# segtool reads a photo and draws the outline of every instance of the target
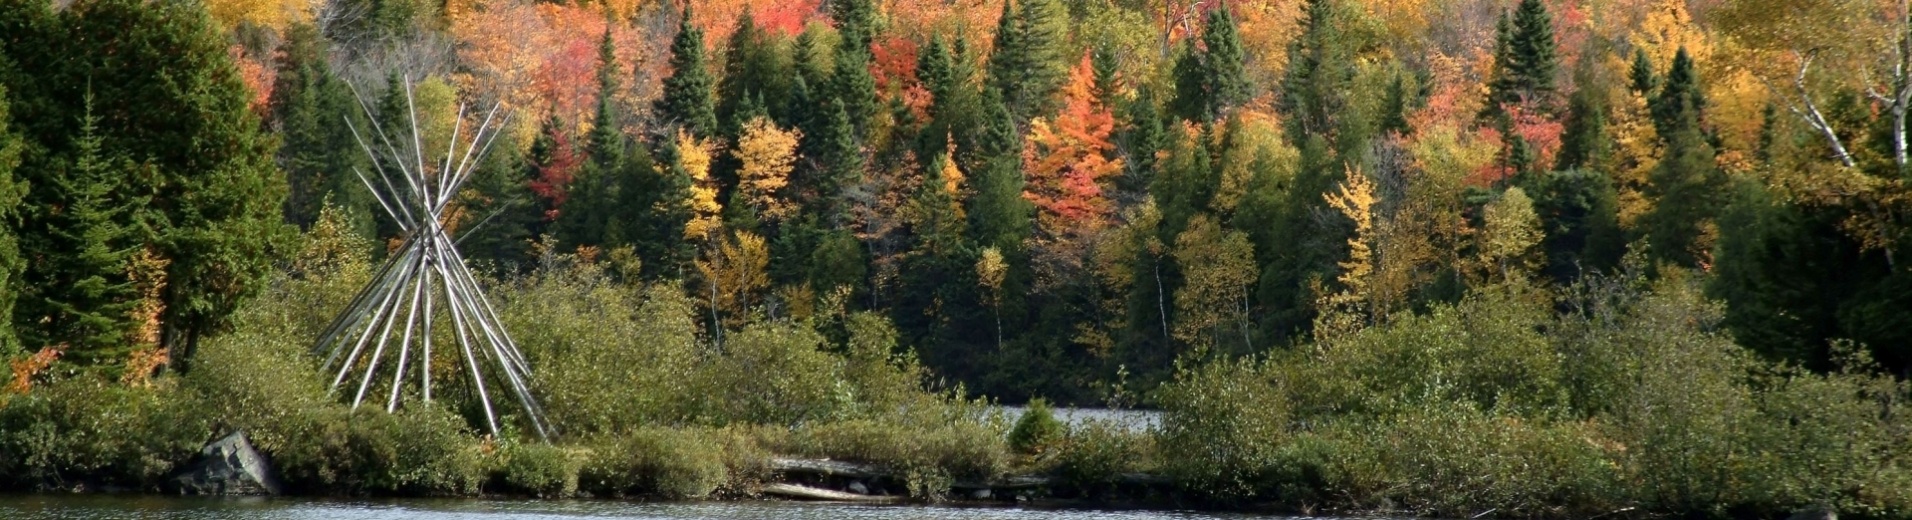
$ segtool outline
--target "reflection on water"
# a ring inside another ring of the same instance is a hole
[[[31,495],[23,496],[0,496],[0,520],[316,520],[320,519],[537,520],[614,518],[670,520],[965,520],[1161,520],[1240,519],[1252,517],[1232,514],[1161,511],[1114,511],[932,506],[879,506],[762,501],[669,503],[646,503],[602,500],[560,501],[440,499],[354,500],[234,498],[224,499],[123,495]]]
[[[1141,431],[1159,427],[1162,412],[1153,410],[1059,407],[1053,407],[1052,412],[1060,421],[1072,427],[1078,427],[1085,423],[1092,421],[1104,422],[1122,426],[1130,430]],[[1013,424],[1028,409],[1023,406],[1001,406],[1005,418]]]

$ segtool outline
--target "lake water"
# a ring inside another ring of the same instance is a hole
[[[1272,518],[1236,514],[1165,511],[1116,511],[988,507],[882,506],[766,501],[651,503],[599,500],[560,501],[447,499],[345,500],[280,498],[203,498],[126,495],[28,495],[0,497],[0,518],[12,520],[312,520],[326,519],[521,520],[602,519],[707,520],[1178,520]]]
[[[1063,423],[1073,428],[1091,421],[1104,422],[1122,426],[1135,431],[1152,429],[1159,426],[1162,412],[1153,410],[1058,407],[1054,407],[1051,412]],[[1022,406],[1001,406],[1006,418],[1013,424],[1027,409]]]

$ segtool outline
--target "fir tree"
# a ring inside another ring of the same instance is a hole
[[[524,148],[515,142],[511,132],[503,132],[494,142],[472,175],[467,188],[475,197],[467,198],[465,205],[475,220],[467,225],[460,238],[460,250],[473,261],[486,263],[509,272],[521,272],[533,266],[534,259],[530,257],[530,243],[541,230],[544,215],[524,175],[527,159]]]
[[[585,152],[589,160],[569,185],[565,211],[560,212],[555,228],[561,245],[566,248],[585,245],[616,246],[608,241],[608,228],[612,223],[618,197],[620,175],[625,165],[624,156],[625,141],[620,130],[620,119],[616,105],[616,95],[621,88],[622,71],[616,61],[615,49],[611,31],[607,26],[599,47],[597,108],[592,127],[586,136]]]
[[[1693,60],[1683,47],[1677,52],[1656,96],[1649,102],[1656,128],[1662,136],[1670,136],[1677,131],[1676,127],[1685,123],[1684,118],[1690,115],[1696,123],[1705,120],[1704,113],[1705,102]]]
[[[717,116],[724,126],[723,134],[734,138],[743,124],[751,118],[738,115],[744,104],[761,101],[749,95],[754,92],[759,98],[782,100],[788,97],[789,65],[783,61],[768,33],[757,25],[752,12],[747,8],[737,21],[737,28],[730,38],[725,57],[724,76],[719,85]],[[786,125],[795,125],[795,121],[783,119],[783,107],[762,106],[776,111],[773,118]]]
[[[1625,248],[1625,240],[1618,223],[1615,187],[1606,174],[1593,170],[1576,169],[1550,172],[1538,193],[1534,209],[1539,215],[1544,235],[1542,246],[1548,263],[1544,270],[1554,281],[1564,284],[1571,283],[1588,274],[1605,272],[1617,266]]]
[[[1347,132],[1362,125],[1348,98],[1354,90],[1356,39],[1345,28],[1349,14],[1342,0],[1308,0],[1304,8],[1303,33],[1288,47],[1289,64],[1278,106],[1285,113],[1290,141],[1298,147],[1311,136],[1320,135],[1342,148],[1353,148],[1362,138],[1361,132]]]
[[[1569,97],[1568,113],[1562,136],[1562,145],[1556,157],[1555,170],[1569,170],[1579,168],[1592,168],[1603,172],[1612,146],[1612,140],[1606,133],[1607,110],[1603,88],[1592,77],[1584,77],[1580,82],[1579,88]]]
[[[851,47],[847,44],[839,47],[834,62],[835,70],[832,76],[831,94],[844,108],[852,125],[857,131],[856,135],[861,136],[870,130],[870,124],[879,109],[875,81],[869,69],[870,55],[867,48],[859,49]]]
[[[980,146],[984,159],[980,169],[975,174],[975,191],[968,214],[972,236],[979,247],[995,246],[1006,253],[1023,250],[1023,242],[1032,229],[1033,207],[1023,196],[1025,182],[1020,160],[1021,140],[1007,107],[993,95],[985,95],[986,131]]]
[[[1658,87],[1658,79],[1652,64],[1643,49],[1636,49],[1629,71],[1629,87],[1637,94],[1650,97]]]
[[[1666,149],[1660,163],[1649,175],[1646,194],[1653,205],[1651,210],[1641,216],[1639,226],[1644,233],[1651,255],[1660,260],[1687,267],[1699,267],[1710,255],[1712,234],[1717,231],[1712,222],[1724,204],[1729,180],[1716,164],[1714,149],[1701,130],[1695,109],[1683,106],[1664,135]]]
[[[658,119],[671,124],[681,125],[695,135],[708,137],[714,136],[717,129],[713,83],[707,66],[702,31],[694,25],[690,2],[685,2],[678,32],[672,41],[670,59],[671,75],[663,81],[663,94],[656,103]]]
[[[122,359],[130,350],[131,315],[137,296],[128,274],[129,258],[149,238],[135,209],[145,206],[145,200],[126,197],[127,182],[139,175],[131,163],[107,157],[92,106],[93,95],[87,94],[80,128],[69,158],[62,158],[55,166],[57,171],[27,193],[26,233],[20,245],[25,257],[58,261],[36,262],[25,271],[23,291],[16,310],[22,338],[29,345],[68,345],[65,359],[81,365],[106,365]]]

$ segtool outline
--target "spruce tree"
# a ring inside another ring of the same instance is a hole
[[[695,135],[709,137],[716,135],[718,121],[716,116],[713,83],[707,66],[702,31],[693,24],[691,2],[685,2],[678,32],[672,41],[670,59],[671,75],[663,81],[663,93],[656,103],[657,118],[665,123],[680,125]]]
[[[527,161],[525,150],[509,132],[503,132],[496,140],[473,173],[467,189],[478,195],[465,206],[475,220],[466,226],[461,237],[460,250],[471,260],[510,272],[521,272],[533,266],[534,259],[530,257],[530,242],[540,230],[544,214],[530,189],[524,173]]]
[[[1511,18],[1503,14],[1499,27],[1499,44],[1497,48],[1494,79],[1491,83],[1487,110],[1498,115],[1501,106],[1526,102],[1539,103],[1543,108],[1554,89],[1557,59],[1551,19],[1540,0],[1521,0]]]
[[[1208,115],[1213,118],[1225,115],[1228,111],[1249,101],[1253,96],[1246,71],[1245,54],[1237,27],[1225,1],[1218,8],[1210,12],[1202,34],[1205,51],[1203,62],[1205,73],[1205,85],[1208,92]]]
[[[1544,233],[1542,245],[1548,263],[1544,271],[1556,283],[1569,284],[1588,274],[1601,273],[1617,267],[1625,248],[1625,239],[1618,224],[1616,191],[1607,174],[1586,168],[1550,172],[1537,193],[1534,209],[1539,215]]]
[[[1704,121],[1704,110],[1705,102],[1693,60],[1683,47],[1676,54],[1671,65],[1660,86],[1659,94],[1650,101],[1651,112],[1657,129],[1664,138],[1677,131],[1676,127],[1686,122],[1682,119],[1690,115],[1697,121]]]
[[[127,195],[129,181],[140,174],[130,162],[107,157],[91,97],[88,93],[70,157],[55,162],[55,174],[45,178],[26,196],[26,234],[19,245],[27,258],[57,260],[31,264],[23,277],[24,287],[16,311],[22,338],[28,345],[68,345],[64,359],[84,366],[113,364],[130,352],[131,311],[137,303],[134,287],[128,276],[129,258],[150,239],[137,211],[148,201]]]
[[[770,35],[757,24],[751,11],[747,8],[737,21],[737,28],[730,38],[725,57],[724,76],[719,84],[717,114],[723,126],[723,135],[734,138],[739,131],[742,124],[751,118],[738,115],[744,104],[758,101],[751,94],[770,100],[783,100],[788,96],[789,66],[782,60]],[[784,115],[783,107],[767,107],[775,114],[766,114],[787,127],[796,123],[779,117]]]
[[[1658,87],[1658,78],[1651,62],[1642,49],[1636,49],[1629,70],[1629,87],[1637,94],[1644,96],[1651,97]]]
[[[815,212],[823,217],[827,225],[836,226],[848,225],[849,217],[849,204],[843,192],[861,181],[863,173],[864,161],[848,111],[841,100],[832,100],[825,112],[827,116],[818,136],[820,147],[819,159],[822,164],[818,175],[811,187],[816,193],[817,208]]]
[[[1012,116],[1002,102],[992,94],[985,96],[986,129],[981,145],[984,161],[975,175],[975,190],[968,213],[972,236],[978,247],[996,247],[1007,253],[1020,251],[1032,228],[1033,206],[1022,196],[1025,184],[1020,162],[1021,141]]]
[[[1350,95],[1354,92],[1355,63],[1354,48],[1359,44],[1344,26],[1350,14],[1341,0],[1308,0],[1304,8],[1303,32],[1288,47],[1289,64],[1278,106],[1286,116],[1289,141],[1299,147],[1311,136],[1322,135],[1341,148],[1352,148],[1358,140],[1361,132],[1345,132],[1363,124],[1351,111]]]
[[[1562,145],[1556,156],[1555,170],[1569,170],[1579,168],[1591,168],[1603,171],[1612,147],[1612,139],[1606,135],[1607,107],[1604,97],[1605,89],[1593,77],[1587,76],[1578,81],[1579,87],[1569,98],[1568,111],[1562,136]]]
[[[624,160],[625,141],[620,130],[620,119],[615,100],[621,86],[622,71],[616,61],[614,43],[608,26],[600,42],[597,81],[597,108],[591,130],[586,134],[585,150],[588,160],[570,184],[568,200],[555,225],[561,246],[567,249],[578,246],[616,246],[607,242],[607,229],[613,219]]]
[[[831,94],[844,108],[857,136],[864,136],[870,129],[870,123],[877,116],[879,108],[875,81],[869,69],[871,57],[867,47],[860,49],[849,46],[847,38],[844,45],[838,47],[834,62],[834,72],[832,76]]]

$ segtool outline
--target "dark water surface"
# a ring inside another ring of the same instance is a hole
[[[325,519],[524,520],[596,519],[607,518],[669,520],[1016,520],[1187,520],[1271,518],[1232,514],[1167,511],[1125,511],[927,506],[881,506],[764,501],[651,503],[599,500],[561,501],[515,500],[439,499],[347,500],[284,498],[199,498],[129,495],[0,495],[0,520],[310,520]]]

